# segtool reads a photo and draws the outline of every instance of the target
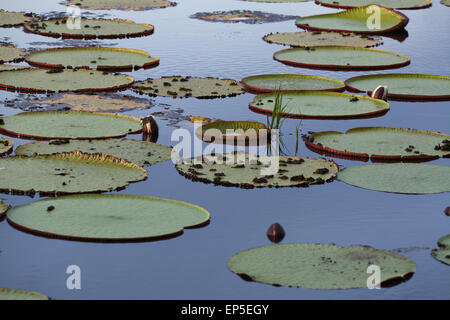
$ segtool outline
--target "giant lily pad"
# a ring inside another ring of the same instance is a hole
[[[132,1],[124,0],[69,0],[63,3],[68,6],[72,5],[79,6],[80,8],[92,10],[105,10],[116,9],[130,11],[136,11],[152,9],[157,8],[162,8],[174,6],[177,3],[166,0],[134,0]]]
[[[450,265],[450,234],[445,236],[444,236],[439,239],[438,242],[439,249],[434,249],[431,251],[431,255],[437,260],[447,265]]]
[[[270,133],[266,126],[260,122],[250,121],[212,121],[201,126],[196,130],[196,134],[202,141],[238,145],[253,145],[253,146],[266,144],[269,138]]]
[[[32,93],[63,92],[67,91],[78,92],[112,91],[123,90],[131,86],[134,80],[132,77],[121,74],[115,74],[92,70],[56,70],[34,69],[21,70],[7,71],[0,72],[0,89],[11,91],[15,91]]]
[[[27,66],[19,65],[1,64],[0,65],[0,72],[3,71],[21,70],[28,69],[28,67]]]
[[[145,169],[133,163],[113,157],[100,154],[85,154],[77,152],[47,156],[25,157],[19,156],[0,158],[0,192],[7,193],[33,195],[38,192],[42,196],[60,194],[100,192],[122,189],[130,183],[146,179],[147,173]]]
[[[0,64],[11,62],[19,62],[23,60],[24,60],[25,51],[21,49],[17,48],[12,45],[0,45]]]
[[[152,165],[159,162],[171,159],[171,148],[160,144],[144,141],[125,139],[107,139],[105,140],[74,140],[68,141],[54,140],[47,142],[34,142],[22,145],[16,148],[15,153],[17,155],[25,156],[48,155],[60,153],[71,152],[78,150],[84,153],[98,153],[112,156],[118,158],[124,159],[142,166]]]
[[[251,92],[261,93],[278,91],[278,90],[286,92],[293,91],[344,91],[346,85],[340,80],[318,76],[289,74],[267,74],[263,75],[259,75],[246,77],[241,80],[242,85]]]
[[[397,68],[410,64],[410,57],[397,54],[393,52],[384,50],[353,47],[341,47],[331,46],[327,47],[306,48],[294,48],[282,50],[274,53],[273,58],[278,61],[291,66],[317,69],[340,70],[373,70]]]
[[[252,24],[283,21],[296,19],[298,16],[292,16],[269,13],[259,11],[237,10],[230,11],[203,12],[200,12],[190,16],[190,18],[204,20],[204,21],[236,23],[240,22],[245,23]]]
[[[7,212],[10,208],[11,207],[0,199],[0,220],[2,220],[5,216]]]
[[[301,47],[305,48],[307,47],[330,46],[349,46],[366,48],[378,46],[382,44],[381,37],[362,35],[351,33],[328,32],[316,31],[312,31],[310,32],[296,32],[274,33],[269,34],[263,37],[266,42],[279,44],[294,47]]]
[[[431,0],[369,0],[371,1],[363,0],[315,0],[315,3],[321,5],[328,7],[344,9],[356,8],[357,7],[366,6],[368,2],[387,8],[394,9],[402,9],[400,10],[409,9],[420,9],[429,7],[433,4]]]
[[[57,38],[61,37],[64,39],[72,38],[77,39],[103,39],[126,38],[138,37],[151,35],[155,28],[149,24],[137,24],[130,20],[110,19],[94,19],[80,18],[80,28],[77,28],[76,21],[72,21],[67,18],[57,18],[42,21],[25,23],[24,28],[25,31],[45,36]],[[72,22],[74,25],[70,25]]]
[[[208,224],[210,217],[209,212],[202,208],[188,203],[152,197],[114,194],[106,195],[77,195],[60,197],[41,200],[25,205],[15,207],[8,212],[8,223],[21,230],[42,236],[60,238],[70,240],[111,242],[140,241],[158,240],[177,236],[183,233],[184,228],[196,228]]]
[[[27,22],[32,21],[34,14],[30,13],[20,12],[14,12],[6,11],[2,9],[0,9],[0,27],[11,27],[20,26]]]
[[[157,79],[149,79],[137,82],[133,85],[132,89],[140,94],[147,94],[151,96],[163,96],[175,98],[191,97],[202,98],[219,98],[235,96],[244,92],[240,84],[233,80],[228,79],[206,78],[174,76],[170,76]]]
[[[13,148],[13,143],[10,139],[4,138],[0,138],[0,156],[11,153]]]
[[[107,138],[122,137],[131,133],[140,133],[142,126],[140,119],[130,116],[118,114],[90,112],[68,111],[34,111],[32,112],[26,112],[3,118],[3,124],[0,124],[0,132],[8,135],[25,139],[41,139],[45,140],[54,139],[84,139]]]
[[[296,25],[301,28],[309,30],[328,31],[351,32],[370,34],[377,34],[393,32],[405,27],[409,21],[409,20],[406,16],[399,12],[376,5],[370,5],[368,6],[360,7],[336,13],[317,15],[300,18],[296,20]],[[378,11],[380,12],[379,26],[369,24],[372,20],[371,16]]]
[[[450,135],[430,131],[401,128],[375,127],[352,128],[345,133],[333,131],[316,132],[304,138],[306,145],[312,150],[322,154],[335,155],[347,158],[352,158],[366,161],[370,158],[373,161],[382,161],[386,162],[397,161],[423,161],[436,159],[440,157],[450,157]]]
[[[23,290],[12,289],[4,288],[0,288],[0,300],[48,300],[50,299],[46,296],[42,294],[35,292]]]
[[[356,166],[345,168],[339,172],[338,179],[348,184],[358,187],[371,190],[395,193],[410,194],[429,194],[446,192],[450,192],[450,166],[410,163],[395,163],[391,164],[377,164]]]
[[[26,62],[32,66],[44,68],[63,68],[86,67],[91,69],[104,70],[128,70],[153,67],[159,63],[159,58],[153,57],[148,53],[144,51],[135,49],[113,48],[105,47],[64,47],[62,48],[53,48],[29,53],[26,57]]]
[[[345,81],[347,88],[352,91],[359,92],[366,92],[371,95],[373,89],[380,85],[384,85],[388,87],[388,92],[387,97],[391,99],[410,100],[446,100],[450,99],[450,77],[445,76],[418,74],[407,74],[395,73],[393,74],[377,74],[353,77]]]
[[[176,164],[176,168],[180,174],[194,181],[198,181],[206,183],[213,183],[216,185],[239,187],[247,189],[265,187],[307,187],[314,184],[322,184],[333,181],[338,171],[338,166],[332,161],[327,161],[323,159],[302,158],[296,157],[280,156],[279,159],[246,154],[242,152],[236,152],[232,154],[220,155],[203,155],[203,158],[199,157],[181,160]],[[275,168],[278,164],[279,169],[266,174],[266,170],[271,171],[269,167]]]
[[[334,92],[304,91],[306,92],[290,92],[282,94],[282,103],[281,116],[289,118],[310,119],[341,119],[364,118],[380,116],[389,111],[389,104],[382,100],[370,98],[371,97]],[[275,107],[276,93],[270,93],[257,96],[250,102],[249,107],[253,112],[271,115]]]
[[[248,281],[254,281],[279,286],[297,287],[315,289],[337,289],[366,288],[369,275],[367,271],[370,265],[380,266],[380,283],[373,283],[382,287],[394,285],[407,280],[417,271],[414,262],[402,256],[392,252],[379,250],[363,246],[354,246],[344,247],[328,244],[279,244],[250,249],[234,255],[228,262],[228,266],[232,271]]]

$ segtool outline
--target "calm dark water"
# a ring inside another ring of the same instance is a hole
[[[38,291],[55,298],[71,299],[271,299],[450,299],[450,268],[431,258],[430,252],[439,237],[450,232],[450,219],[442,212],[450,203],[449,193],[433,195],[400,195],[363,190],[338,182],[302,189],[295,188],[248,190],[212,186],[187,180],[177,173],[169,161],[149,167],[149,179],[132,185],[120,193],[146,195],[186,201],[205,207],[211,214],[211,224],[205,228],[187,231],[180,237],[165,241],[134,244],[94,244],[45,239],[17,231],[4,222],[0,223],[0,286]],[[344,80],[364,73],[319,71],[289,67],[274,61],[271,54],[286,47],[266,43],[261,39],[266,33],[297,31],[293,21],[252,25],[243,24],[213,23],[190,19],[190,15],[200,11],[211,11],[245,9],[301,16],[335,11],[311,3],[269,4],[227,0],[178,0],[179,4],[174,8],[137,12],[111,10],[94,12],[155,25],[155,34],[145,38],[103,41],[108,45],[146,50],[162,60],[158,68],[131,73],[137,80],[165,75],[210,76],[239,79],[245,76],[264,73],[300,73],[328,76]],[[287,233],[284,243],[335,243],[341,245],[363,244],[386,250],[420,247],[402,254],[416,262],[417,272],[411,280],[393,288],[380,290],[357,289],[351,290],[314,290],[278,287],[245,282],[226,268],[227,261],[234,254],[246,249],[268,244],[265,234],[267,227],[274,222],[282,223]],[[402,43],[386,37],[382,48],[411,56],[411,65],[395,71],[450,75],[449,60],[450,44],[448,8],[435,1],[432,9],[404,11],[411,20],[407,28],[409,35]],[[302,132],[328,130],[344,131],[355,126],[394,126],[450,132],[450,102],[419,103],[391,102],[391,110],[384,117],[364,120],[326,121],[304,120],[301,124]],[[155,105],[168,104],[172,110],[182,108],[185,115],[201,115],[229,120],[249,119],[265,122],[265,117],[251,112],[246,106],[253,96],[249,93],[232,98],[213,100],[151,98]],[[22,33],[21,29],[2,29],[0,36],[23,48],[44,48],[63,45],[61,41],[36,35]],[[1,2],[2,9],[32,11],[38,13],[67,10],[55,0],[35,1],[18,0]],[[66,267],[73,264],[80,265],[82,274],[82,290],[66,290]],[[283,138],[292,155],[295,148],[295,128],[299,121],[287,119],[283,125]],[[170,137],[174,128],[158,117],[161,133],[158,142],[173,146]],[[12,206],[34,201],[29,197],[2,195]],[[139,116],[163,109],[160,105],[147,110],[136,110],[126,113]],[[298,155],[318,157],[301,143]],[[338,164],[345,167],[362,163],[335,159]],[[0,100],[15,98],[17,94],[0,92]],[[17,109],[0,107],[1,114],[15,114]],[[181,127],[192,128],[187,121],[179,123]],[[448,165],[448,159],[433,162]],[[27,142],[15,139],[15,145]]]

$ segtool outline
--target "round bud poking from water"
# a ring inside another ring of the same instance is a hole
[[[381,86],[377,86],[373,91],[371,95],[372,98],[376,99],[380,99],[386,101],[387,101],[387,96],[388,90],[387,86],[379,85]]]
[[[444,212],[446,216],[450,216],[450,207],[446,207],[446,210],[445,208]]]
[[[274,243],[278,243],[282,241],[283,240],[285,236],[285,232],[282,226],[278,223],[273,223],[268,229],[266,234],[269,240]]]

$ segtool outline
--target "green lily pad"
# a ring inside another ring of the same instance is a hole
[[[296,19],[299,16],[292,16],[263,12],[259,11],[239,10],[233,10],[231,11],[200,12],[190,16],[190,18],[213,22],[239,23],[239,22],[243,23],[252,24],[264,23],[277,22]]]
[[[4,138],[0,138],[0,156],[2,156],[11,153],[13,148],[13,143],[10,139]]]
[[[159,58],[153,57],[147,52],[140,50],[132,49],[101,47],[65,47],[61,48],[53,48],[29,53],[25,58],[26,62],[32,66],[43,68],[75,68],[86,67],[91,69],[104,70],[128,70],[153,67],[159,64]]]
[[[392,164],[377,164],[356,166],[345,168],[339,172],[338,179],[348,184],[361,188],[378,191],[407,194],[429,194],[446,192],[450,192],[450,166],[410,163],[394,163]]]
[[[44,36],[57,38],[61,37],[64,39],[72,38],[77,39],[104,39],[127,38],[146,36],[151,35],[155,28],[149,24],[137,24],[130,20],[112,19],[96,19],[80,18],[80,29],[76,25],[72,26],[67,24],[75,24],[77,21],[72,21],[67,18],[57,18],[35,22],[29,22],[24,25],[24,29],[26,32],[35,33]]]
[[[277,159],[268,157],[260,157],[239,152],[231,154],[204,155],[201,157],[180,160],[175,166],[179,173],[189,179],[206,183],[212,183],[218,185],[238,187],[247,189],[265,187],[308,187],[309,185],[320,184],[333,181],[336,176],[339,167],[332,161],[327,161],[323,159],[302,158],[296,157],[280,156],[278,161]],[[268,172],[271,165],[273,169],[277,163],[280,169],[275,172]]]
[[[34,142],[22,145],[16,148],[15,154],[21,156],[51,155],[59,153],[72,152],[78,150],[84,153],[96,153],[103,154],[127,160],[141,166],[149,166],[159,162],[165,161],[171,159],[171,152],[172,148],[159,144],[150,142],[126,139],[108,139],[104,140],[74,140],[68,141],[54,140],[46,142]]]
[[[432,5],[432,0],[371,0],[370,3],[385,7],[385,8],[405,10],[403,9],[418,9],[427,8]],[[366,6],[368,1],[364,0],[315,0],[315,3],[321,5],[328,7],[343,9],[347,9],[359,7]]]
[[[450,265],[450,234],[445,236],[444,236],[439,239],[438,242],[439,249],[432,249],[431,254],[435,259],[447,265]]]
[[[117,158],[100,154],[84,154],[76,150],[76,152],[47,156],[25,157],[19,156],[0,158],[0,193],[24,194],[32,196],[39,192],[41,196],[77,193],[102,192],[122,189],[130,183],[144,180],[147,176],[146,170],[136,164]]]
[[[268,92],[282,91],[286,92],[293,91],[345,91],[345,84],[340,80],[325,77],[308,75],[286,74],[266,74],[264,75],[258,75],[246,77],[241,80],[242,85],[251,92],[263,93]]]
[[[10,208],[10,207],[7,203],[3,202],[0,198],[0,220],[1,220],[5,217],[7,212]]]
[[[18,65],[0,64],[0,72],[2,71],[6,71],[19,70],[30,69],[26,66],[20,65]]]
[[[54,139],[88,139],[115,138],[122,137],[128,134],[141,132],[142,126],[140,119],[130,116],[118,114],[90,112],[70,111],[35,111],[31,112],[26,112],[3,118],[3,124],[0,124],[0,132],[4,134],[25,139],[41,139],[45,140]]]
[[[228,79],[206,78],[174,76],[170,76],[157,79],[149,79],[142,81],[135,82],[132,88],[134,91],[140,94],[147,94],[151,96],[162,96],[176,98],[194,97],[208,99],[235,96],[244,92],[240,84],[233,80]]]
[[[0,45],[0,64],[11,62],[19,62],[24,60],[25,51],[22,49],[17,48],[12,45]]]
[[[116,194],[107,194],[105,195],[77,195],[60,197],[41,200],[25,205],[15,207],[8,212],[7,218],[9,223],[20,230],[42,236],[72,240],[86,241],[119,242],[159,240],[177,236],[182,234],[185,228],[195,228],[207,225],[211,216],[208,211],[198,206],[184,202],[152,197]]]
[[[359,7],[336,13],[317,15],[300,18],[296,20],[296,25],[301,28],[309,30],[326,31],[351,32],[367,34],[377,34],[394,32],[405,27],[409,21],[409,20],[406,16],[399,12],[376,5],[367,5],[369,6]],[[371,16],[378,11],[380,12],[379,26],[369,24],[372,20]]]
[[[370,95],[374,89],[379,85],[384,85],[388,87],[388,92],[387,96],[389,99],[412,100],[446,100],[450,99],[450,77],[446,76],[418,74],[410,74],[395,73],[391,74],[379,74],[359,76],[350,78],[345,81],[346,86],[350,91],[359,92],[366,92]]]
[[[331,131],[316,132],[304,138],[306,145],[312,150],[322,154],[342,156],[342,157],[358,159],[367,161],[369,158],[373,161],[379,162],[432,160],[441,157],[450,157],[450,135],[430,131],[401,128],[375,127],[362,127],[348,130],[346,133]]]
[[[361,35],[353,33],[326,32],[318,31],[312,31],[310,32],[296,32],[274,33],[269,34],[263,37],[266,42],[279,44],[294,47],[301,47],[305,48],[307,47],[330,46],[349,46],[365,48],[380,46],[383,42],[379,41],[383,38],[375,36]]]
[[[328,244],[277,244],[250,249],[237,254],[231,257],[228,262],[229,269],[244,279],[278,286],[284,286],[314,289],[336,289],[367,288],[368,279],[370,275],[368,271],[368,266],[375,265],[380,267],[380,283],[372,285],[389,286],[408,280],[417,271],[414,262],[393,252],[378,250],[369,247],[357,246],[344,247]]]
[[[382,100],[363,96],[344,93],[330,92],[304,91],[306,92],[290,92],[282,94],[283,102],[281,113],[281,117],[304,119],[339,119],[366,118],[380,116],[389,111],[389,104]],[[275,107],[276,93],[270,93],[257,96],[250,102],[249,107],[252,111],[259,113],[271,115]]]
[[[6,71],[0,72],[0,89],[11,91],[15,91],[31,93],[64,92],[68,91],[77,92],[114,91],[123,90],[131,86],[134,80],[131,76],[120,74],[115,74],[92,70],[76,70],[78,69],[65,70],[25,69],[27,70],[22,70]]]
[[[48,300],[50,299],[46,296],[42,294],[35,292],[23,290],[12,289],[4,288],[0,288],[0,300]]]
[[[131,1],[125,0],[75,0],[68,0],[68,1],[61,3],[68,6],[74,5],[84,9],[95,10],[107,10],[116,9],[130,11],[138,11],[159,8],[163,8],[175,6],[177,3],[165,0],[135,0]]]
[[[351,47],[323,46],[325,47],[305,48],[297,48],[285,49],[274,53],[274,59],[287,65],[298,67],[333,70],[373,70],[397,68],[410,64],[410,57],[400,55],[396,53],[386,50]]]
[[[440,3],[446,6],[450,7],[450,0],[441,0],[441,2]]]
[[[442,237],[438,239],[438,246],[444,248],[449,247],[450,249],[450,234],[447,235]]]
[[[27,22],[32,21],[35,15],[31,13],[19,12],[14,12],[6,11],[2,9],[0,9],[0,27],[13,27],[20,26]]]
[[[227,144],[240,145],[252,145],[254,146],[266,144],[270,135],[268,128],[263,123],[252,121],[212,121],[201,126],[196,130],[196,134],[202,141]],[[264,140],[260,141],[260,136]]]

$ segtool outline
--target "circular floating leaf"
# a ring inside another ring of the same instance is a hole
[[[235,23],[239,22],[251,24],[271,22],[276,22],[296,19],[298,16],[289,16],[263,12],[259,11],[237,10],[227,11],[205,12],[200,12],[190,16],[190,18],[197,19],[214,22],[226,22]]]
[[[11,153],[13,149],[13,143],[10,139],[4,138],[0,138],[0,156]],[[0,124],[2,120],[0,118]]]
[[[99,154],[85,154],[78,151],[72,153],[65,153],[57,155],[29,157],[17,156],[4,158],[0,158],[0,192],[6,193],[34,195],[39,192],[41,196],[80,193],[112,191],[125,188],[130,182],[136,182],[146,179],[147,175],[146,170],[133,163],[120,159]]]
[[[104,10],[117,9],[129,11],[138,11],[159,8],[171,7],[176,5],[177,3],[166,0],[134,0],[131,2],[127,0],[80,0],[69,0],[61,4],[69,6],[74,5],[84,9],[95,10]]]
[[[188,159],[178,162],[175,166],[180,174],[194,181],[198,181],[206,183],[213,183],[217,185],[239,187],[247,189],[265,187],[307,187],[314,184],[323,184],[326,182],[331,182],[336,176],[339,167],[332,161],[327,161],[323,159],[317,159],[281,156],[278,161],[277,157],[260,157],[239,152],[233,154],[219,155],[204,155],[203,158],[200,157]],[[276,169],[278,164],[279,170]]]
[[[148,94],[151,96],[163,96],[177,98],[192,97],[208,99],[235,96],[244,92],[239,83],[233,80],[227,79],[219,79],[210,77],[206,78],[174,76],[170,76],[157,79],[149,79],[142,81],[135,82],[132,88],[138,93],[143,94]]]
[[[1,220],[5,217],[7,212],[10,208],[11,207],[0,199],[0,220]],[[0,294],[1,296],[1,292]]]
[[[297,48],[285,49],[274,53],[273,58],[278,61],[291,66],[317,69],[340,70],[373,70],[397,68],[410,64],[410,58],[407,56],[403,56],[393,52],[384,50],[352,47],[341,47],[331,46],[327,47],[306,48]]]
[[[272,33],[265,36],[263,38],[266,42],[295,47],[307,47],[330,46],[349,46],[366,48],[378,46],[382,44],[381,37],[362,35],[351,33],[328,32],[316,31],[309,32],[298,32]]]
[[[360,7],[336,13],[310,16],[300,18],[296,20],[296,25],[301,28],[309,30],[328,31],[353,32],[367,34],[377,34],[393,32],[405,27],[409,21],[407,17],[401,13],[396,11],[375,5],[370,5],[368,6]],[[379,26],[373,25],[369,23],[374,12],[380,12]]]
[[[448,247],[450,248],[450,234],[445,236],[444,236],[438,239],[438,243],[439,247],[445,248]]]
[[[121,74],[115,74],[92,70],[55,70],[33,69],[6,71],[0,72],[0,89],[11,91],[15,91],[31,93],[62,92],[70,91],[75,92],[117,91],[118,90],[123,90],[131,86],[134,80],[132,77]]]
[[[141,121],[137,118],[126,115],[107,113],[69,111],[34,111],[32,112],[24,112],[3,118],[3,124],[0,124],[0,132],[4,134],[25,139],[41,139],[45,140],[54,139],[91,139],[114,138],[122,137],[128,134],[137,133],[141,132],[142,126]]]
[[[18,65],[0,64],[0,72],[2,71],[6,71],[19,70],[30,69],[26,66]]]
[[[358,159],[367,161],[369,158],[373,161],[381,162],[402,161],[423,161],[436,159],[440,157],[450,157],[450,135],[430,131],[401,128],[375,127],[352,128],[345,133],[333,131],[316,132],[312,134],[304,139],[307,146],[314,151],[323,154],[340,156],[349,159]]]
[[[185,228],[197,228],[209,223],[210,215],[208,211],[198,206],[183,202],[151,197],[115,194],[105,195],[77,195],[60,197],[41,200],[25,205],[15,207],[8,212],[7,221],[13,226],[24,231],[42,236],[83,241],[122,242],[159,240],[174,237],[182,234]]]
[[[427,8],[432,5],[432,0],[371,0],[370,3],[385,7],[385,8],[405,10],[403,9],[418,9]],[[321,5],[328,7],[344,9],[356,8],[357,7],[366,6],[368,1],[364,0],[315,0],[315,3]]]
[[[388,87],[388,92],[387,97],[391,99],[410,100],[446,100],[450,99],[450,77],[445,76],[418,74],[408,74],[394,73],[392,74],[379,74],[354,77],[346,80],[345,83],[349,90],[357,92],[366,92],[370,95],[375,88],[379,85],[384,85]]]
[[[92,153],[103,154],[127,160],[141,166],[148,166],[163,161],[171,159],[171,148],[160,144],[144,141],[125,139],[108,139],[104,140],[54,140],[47,142],[34,142],[22,145],[16,148],[15,155],[25,156],[50,155],[59,153],[72,152],[78,150],[84,153]]]
[[[242,85],[251,92],[263,93],[268,92],[282,91],[286,92],[293,91],[345,91],[345,84],[340,80],[324,77],[307,75],[285,74],[267,74],[265,75],[259,75],[246,77],[241,80]]]
[[[101,47],[64,47],[62,48],[53,48],[29,53],[25,58],[26,62],[32,66],[43,68],[75,68],[86,67],[92,69],[113,71],[114,70],[128,70],[153,67],[159,64],[159,58],[153,57],[147,52],[140,50],[132,49]]]
[[[282,99],[281,112],[281,117],[304,119],[341,119],[364,118],[380,116],[389,111],[389,104],[385,101],[364,96],[333,92],[304,91],[306,92],[288,92],[281,95]],[[253,112],[271,115],[275,107],[276,93],[270,93],[257,96],[250,102],[249,107]]]
[[[0,27],[11,27],[20,26],[27,22],[32,21],[33,17],[34,19],[34,14],[30,13],[20,12],[14,12],[6,11],[2,9],[0,9]]]
[[[196,134],[199,139],[209,142],[238,145],[252,145],[254,146],[266,144],[270,135],[269,131],[265,125],[259,122],[251,121],[214,121],[202,125],[196,130]]]
[[[446,6],[450,7],[450,0],[441,0],[441,2],[440,3]]]
[[[19,62],[24,60],[25,51],[21,49],[17,48],[12,45],[0,45],[0,64],[11,62]]]
[[[110,20],[106,19],[94,19],[80,18],[80,28],[76,25],[76,21],[71,21],[66,18],[58,18],[41,21],[25,23],[24,28],[25,31],[45,36],[57,38],[61,37],[64,39],[72,38],[77,39],[103,39],[126,38],[138,37],[151,35],[155,28],[149,24],[137,24],[130,20],[126,20],[114,19]]]
[[[368,276],[367,272],[368,266],[373,265],[379,266],[381,270],[379,284],[374,284],[382,287],[394,285],[407,280],[417,271],[414,262],[393,252],[378,250],[368,247],[360,247],[354,246],[344,247],[328,244],[280,244],[260,247],[247,250],[232,256],[228,262],[228,266],[231,270],[246,280],[253,281],[279,286],[285,286],[315,289],[337,289],[366,288]]]
[[[450,191],[450,166],[426,164],[406,163],[395,163],[393,164],[378,164],[355,166],[343,169],[339,172],[338,179],[348,184],[358,187],[371,190],[395,193],[412,194],[427,194],[447,192]]]
[[[0,288],[0,300],[48,300],[50,299],[46,296],[40,293],[23,290],[10,289],[6,288]]]

